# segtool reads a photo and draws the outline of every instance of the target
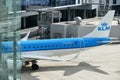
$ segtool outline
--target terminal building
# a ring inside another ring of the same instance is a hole
[[[97,18],[84,19],[78,22],[76,21],[70,21],[57,23],[53,23],[51,26],[50,32],[51,30],[50,37],[51,38],[69,38],[78,37],[82,37],[87,34],[93,31],[96,26],[98,25],[101,19],[100,17],[95,17]],[[114,38],[119,39],[120,39],[120,25],[118,21],[119,20],[114,19],[112,23],[112,28],[110,33],[110,37],[116,39]]]
[[[119,0],[22,0],[22,5],[21,3],[22,9],[25,11],[22,14],[22,24],[21,28],[23,29],[35,27],[38,27],[38,29],[42,29],[39,27],[44,27],[43,29],[47,28],[45,33],[47,33],[48,37],[46,38],[50,38],[50,26],[52,23],[68,21],[73,21],[75,17],[79,16],[83,19],[85,19],[92,18],[98,16],[96,17],[101,17],[105,15],[108,10],[112,9],[116,10],[116,14],[114,15],[119,16],[120,12],[119,8],[120,2]],[[56,12],[54,16],[54,11],[58,11],[58,13],[57,14]]]
[[[39,25],[39,21],[38,23],[37,18],[39,17],[38,13],[39,14],[37,10],[36,12],[35,9],[43,9],[50,8],[61,7],[61,8],[57,9],[57,11],[60,11],[62,15],[63,16],[59,19],[62,21],[66,21],[75,19],[73,18],[79,16],[83,19],[85,18],[92,18],[96,16],[104,16],[106,12],[110,9],[112,9],[116,10],[116,15],[120,15],[120,9],[119,11],[120,2],[119,0],[17,0],[18,7],[19,6],[21,6],[23,14],[22,18],[21,29],[23,29],[37,26]],[[11,13],[13,12],[13,8],[10,6],[13,5],[13,1],[12,0],[8,2],[9,1],[5,0],[5,4],[10,8],[8,10],[10,14]],[[62,8],[62,5],[63,6],[69,6],[72,5],[79,5],[75,7],[66,8]],[[35,12],[31,12],[31,11],[35,11]],[[21,1],[21,4],[19,4],[20,2]]]

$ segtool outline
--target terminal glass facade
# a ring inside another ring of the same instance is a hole
[[[67,5],[71,5],[75,4],[76,0],[49,0],[49,5],[52,6],[62,6]]]
[[[1,72],[0,76],[0,80],[20,80],[21,78],[20,71],[21,73],[21,65],[22,65],[21,61],[20,46],[20,42],[18,42],[20,39],[20,31],[19,31],[21,23],[21,17],[20,13],[17,12],[20,11],[20,0],[0,0],[0,74]],[[11,42],[11,44],[3,44],[6,42]],[[13,50],[10,52],[6,52],[8,53],[4,52],[9,50]]]
[[[28,7],[31,6],[47,6],[45,7],[49,6],[53,7],[60,6],[68,5],[72,5],[76,3],[76,0],[21,0],[21,5],[22,9],[30,8]],[[79,2],[80,0],[77,1]]]

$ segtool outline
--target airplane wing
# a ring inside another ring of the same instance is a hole
[[[117,41],[101,41],[97,43],[102,44],[107,44],[105,43],[114,44],[120,44],[120,40],[115,40]]]
[[[97,43],[102,44],[106,44],[111,42],[109,41],[100,41]]]
[[[55,61],[70,61],[77,58],[79,55],[78,53],[77,55],[76,55],[73,57],[69,59],[57,58],[53,57],[43,56],[31,55],[22,55],[22,58],[29,59],[44,60],[48,60]]]

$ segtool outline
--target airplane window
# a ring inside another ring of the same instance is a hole
[[[62,46],[60,43],[59,46]]]
[[[63,46],[63,44],[59,45],[62,46]]]
[[[47,46],[50,47],[50,46],[51,45]]]
[[[78,44],[78,42],[75,42],[75,44]]]
[[[70,44],[67,45],[70,46]]]
[[[75,43],[72,43],[72,47],[74,44]]]
[[[54,47],[54,45],[51,46]]]

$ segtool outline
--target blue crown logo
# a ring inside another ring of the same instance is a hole
[[[105,22],[100,25],[104,26],[107,26],[109,24]]]
[[[110,30],[110,25],[109,27],[108,23],[104,22],[100,24],[102,25],[98,27],[98,31],[103,31]]]

